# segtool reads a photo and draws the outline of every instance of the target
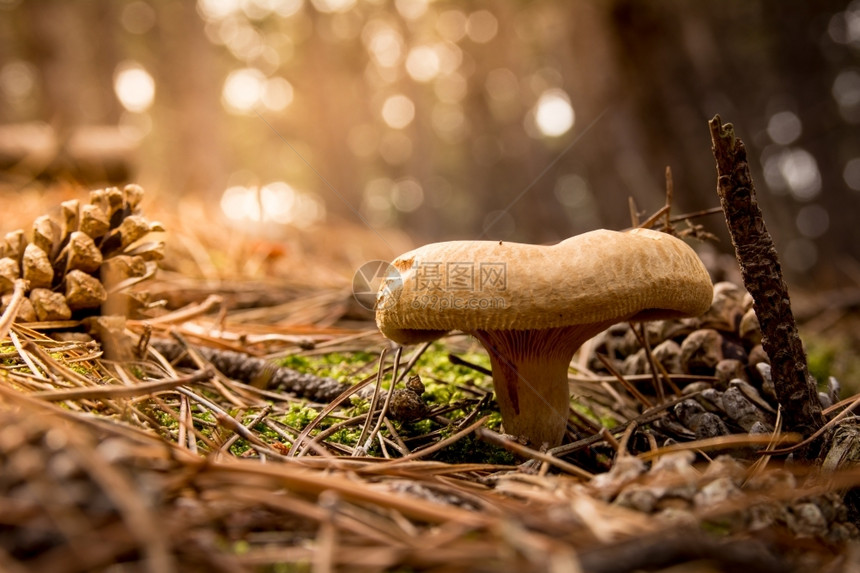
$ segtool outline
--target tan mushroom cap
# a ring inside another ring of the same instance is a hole
[[[712,300],[712,284],[707,271],[693,249],[681,240],[668,234],[646,229],[635,229],[628,232],[598,230],[572,237],[550,247],[495,241],[456,241],[431,244],[403,254],[391,264],[400,274],[386,279],[378,292],[376,319],[381,332],[391,340],[404,344],[432,340],[451,330],[477,331],[545,329],[610,321],[658,319],[700,315],[708,309]]]

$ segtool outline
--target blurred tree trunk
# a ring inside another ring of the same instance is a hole
[[[29,57],[41,74],[43,94],[43,110],[41,115],[61,133],[66,133],[73,127],[86,124],[103,123],[116,124],[120,109],[112,90],[112,72],[118,61],[115,40],[114,3],[109,0],[95,0],[83,3],[32,0],[23,4],[26,22],[25,38]],[[98,42],[92,40],[98,34]]]
[[[162,164],[158,189],[170,194],[198,193],[215,201],[219,200],[232,165],[228,165],[223,131],[225,120],[225,113],[220,100],[223,78],[218,71],[222,69],[217,52],[212,47],[204,32],[203,23],[196,11],[195,2],[156,2],[154,7],[157,11],[157,34],[152,65],[156,71],[155,77],[163,80],[157,84],[157,96],[163,103],[153,122],[153,141],[158,141],[159,149],[155,150],[155,160]]]
[[[860,156],[856,127],[852,128],[840,114],[838,105],[828,90],[839,73],[860,63],[856,49],[853,50],[854,58],[842,56],[834,49],[827,50],[823,41],[829,18],[828,10],[834,14],[845,8],[845,3],[836,1],[809,3],[799,3],[790,10],[781,9],[783,5],[775,0],[770,0],[767,21],[768,33],[773,39],[773,68],[778,75],[776,90],[784,104],[800,117],[803,128],[801,139],[797,143],[814,156],[821,175],[821,194],[812,201],[827,209],[830,231],[814,241],[819,250],[819,279],[825,274],[838,280],[844,277],[841,268],[846,263],[842,256],[848,256],[860,261],[860,226],[856,221],[860,208],[860,196],[848,190],[842,176],[844,165],[851,158]],[[784,201],[781,205],[794,207],[791,214],[796,214],[799,205],[793,201]],[[830,253],[844,255],[827,257]]]
[[[603,33],[615,47],[611,64],[619,79],[619,96],[605,123],[622,113],[621,130],[604,139],[605,128],[583,148],[591,165],[604,167],[591,170],[594,187],[601,189],[622,188],[638,199],[639,207],[659,208],[664,166],[672,166],[675,184],[675,213],[715,206],[715,175],[708,138],[707,122],[716,112],[735,125],[737,134],[747,143],[754,177],[766,190],[760,159],[762,150],[771,143],[765,131],[771,114],[788,109],[799,116],[804,127],[801,138],[790,145],[801,147],[814,155],[822,178],[822,193],[813,200],[828,209],[833,230],[815,241],[820,253],[841,253],[860,258],[860,229],[849,220],[860,210],[859,194],[849,192],[841,178],[843,164],[851,155],[840,151],[852,140],[851,126],[841,119],[829,89],[844,63],[825,50],[829,17],[845,9],[844,1],[790,4],[773,0],[762,2],[701,2],[616,0],[605,4],[606,26]],[[763,192],[758,196],[779,248],[799,235],[794,218],[804,203],[791,197]],[[608,209],[601,200],[608,226],[624,225],[623,209]],[[728,243],[721,223],[708,225],[723,238],[723,249]],[[611,164],[611,157],[616,158],[615,170]]]

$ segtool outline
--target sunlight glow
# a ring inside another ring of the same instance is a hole
[[[261,98],[262,104],[268,109],[272,111],[282,111],[292,103],[294,93],[292,85],[285,79],[281,77],[268,78],[265,83]]]
[[[326,13],[343,13],[353,8],[356,4],[356,0],[311,0],[313,5],[319,12]]]
[[[372,58],[377,65],[383,67],[393,67],[399,63],[403,52],[403,38],[397,30],[386,23],[379,20],[373,20],[366,24],[362,32],[362,39]]]
[[[151,5],[142,0],[134,0],[124,6],[121,13],[120,20],[121,24],[125,30],[133,34],[143,34],[150,30],[156,23],[157,14]]]
[[[467,17],[461,10],[448,10],[439,14],[436,23],[436,30],[445,39],[452,42],[459,42],[466,34]]]
[[[198,0],[198,10],[204,18],[212,20],[220,20],[238,12],[242,9],[240,0]]]
[[[7,98],[11,100],[21,100],[29,96],[35,87],[36,83],[37,71],[35,67],[28,62],[21,60],[11,60],[0,68],[0,91]]]
[[[474,43],[486,43],[490,41],[497,35],[498,29],[498,21],[492,13],[486,10],[481,10],[471,13],[466,21],[465,32]]]
[[[259,70],[254,68],[244,68],[230,72],[225,81],[222,93],[223,100],[228,109],[236,113],[249,113],[257,106],[262,97],[266,81],[265,75]]]
[[[432,80],[439,74],[440,68],[440,58],[436,51],[430,46],[418,46],[410,50],[405,63],[408,74],[416,81],[424,83]]]
[[[428,7],[428,0],[395,0],[395,6],[398,12],[407,20],[416,20],[424,15]]]
[[[424,191],[418,181],[412,178],[405,178],[395,182],[391,188],[391,202],[395,209],[402,212],[412,212],[417,210],[424,202]]]
[[[834,14],[831,18],[828,27],[828,33],[833,41],[842,44],[856,45],[860,43],[860,3],[855,1],[850,3],[845,11]]]
[[[415,106],[411,99],[402,94],[398,94],[390,96],[386,99],[382,107],[381,114],[383,119],[388,126],[394,129],[402,129],[406,127],[413,121],[415,114]]]
[[[786,148],[775,153],[765,152],[763,162],[765,180],[773,191],[787,191],[798,200],[810,200],[816,197],[821,191],[821,175],[814,157],[811,153],[801,148]]]
[[[801,121],[797,115],[790,111],[783,111],[773,114],[769,119],[767,129],[768,135],[774,143],[781,145],[786,145],[790,144],[799,138],[802,132],[802,125]]]
[[[567,95],[562,89],[549,89],[542,93],[534,107],[534,121],[536,126],[541,134],[548,137],[556,137],[564,134],[573,127],[575,119],[574,111]]]
[[[155,94],[155,82],[152,76],[142,67],[138,64],[133,62],[125,62],[118,66],[114,78],[114,90],[117,97],[124,108],[132,112],[144,112],[152,105]]]
[[[860,122],[860,116],[858,116],[858,110],[860,110],[860,72],[852,69],[848,69],[841,72],[834,80],[831,91],[834,98],[839,106],[842,117],[848,121],[854,123]]]
[[[223,102],[229,111],[239,114],[247,114],[261,106],[271,111],[283,111],[292,103],[294,95],[293,87],[287,80],[281,77],[267,78],[263,72],[255,68],[243,68],[230,73],[224,83],[222,94]]]
[[[855,157],[847,162],[843,170],[843,179],[848,187],[855,191],[860,191],[860,157]]]
[[[361,205],[360,209],[362,214],[372,226],[386,226],[391,223],[393,216],[390,192],[393,182],[390,178],[382,177],[368,182],[365,186]]]
[[[252,186],[234,186],[225,190],[221,199],[221,208],[226,217],[236,222],[264,222],[305,227],[322,220],[325,216],[325,206],[316,196],[295,191],[290,185],[282,181],[274,181],[262,187]]]

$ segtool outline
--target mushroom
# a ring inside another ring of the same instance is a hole
[[[491,241],[458,241],[430,244],[397,257],[378,290],[376,305],[376,322],[384,336],[397,343],[409,344],[433,340],[456,328],[475,336],[487,350],[491,361],[495,392],[506,432],[524,437],[536,446],[561,444],[566,427],[570,399],[567,374],[572,355],[583,343],[614,323],[696,316],[708,311],[712,298],[712,284],[707,271],[693,249],[677,237],[643,228],[625,232],[598,230],[575,236],[551,247]]]

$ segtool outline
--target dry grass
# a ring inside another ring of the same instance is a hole
[[[167,270],[146,289],[171,306],[156,318],[128,322],[117,334],[132,358],[108,359],[98,342],[59,334],[51,325],[13,325],[0,344],[0,569],[11,571],[271,571],[598,571],[657,570],[686,564],[707,572],[746,566],[768,571],[839,566],[851,559],[851,546],[833,532],[832,519],[820,529],[803,530],[799,507],[807,500],[842,511],[840,492],[859,481],[856,470],[823,476],[807,468],[791,468],[754,452],[797,442],[796,435],[729,436],[707,442],[672,432],[670,409],[678,400],[668,384],[665,399],[644,405],[631,381],[590,373],[581,359],[570,384],[583,410],[574,417],[570,443],[548,453],[531,450],[488,427],[489,396],[477,383],[452,411],[430,408],[426,431],[407,437],[406,426],[389,416],[387,393],[376,384],[384,379],[404,381],[412,374],[445,378],[412,363],[422,349],[395,354],[350,300],[351,270],[372,257],[374,238],[355,229],[321,229],[264,240],[233,234],[226,245],[208,222],[213,217],[201,205],[183,205],[180,219],[147,206],[150,218],[163,220],[170,231]],[[286,388],[230,376],[215,368],[201,349],[228,350],[263,359],[363,352],[334,400],[316,404]],[[444,463],[440,455],[466,443],[512,452],[503,464],[474,458]],[[181,360],[168,360],[148,336],[187,349]],[[336,440],[330,426],[362,430],[358,444]],[[309,407],[315,417],[295,427],[286,422],[299,407]],[[647,512],[633,496],[636,492],[663,492]],[[461,336],[444,342],[456,356],[471,348]],[[364,392],[370,407],[355,410],[348,394]],[[735,485],[725,495],[711,492],[721,480]],[[331,245],[353,243],[351,253]],[[474,379],[487,383],[479,368]],[[659,448],[669,438],[678,443]]]

